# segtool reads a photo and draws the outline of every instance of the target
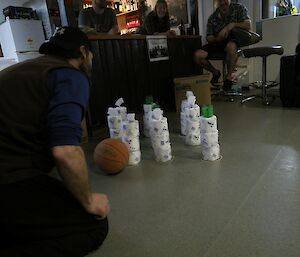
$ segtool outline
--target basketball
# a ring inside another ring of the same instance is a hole
[[[107,138],[109,139],[105,139],[98,144],[95,148],[93,158],[94,156],[94,161],[99,168],[103,171],[108,174],[115,174],[120,172],[127,166],[129,158],[129,153],[127,145],[120,140],[119,139],[115,139]]]

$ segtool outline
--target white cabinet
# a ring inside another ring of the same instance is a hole
[[[4,23],[0,24],[0,42],[2,49],[4,57],[9,58],[14,58],[17,62],[32,58],[38,56],[38,51],[40,46],[45,40],[42,24],[40,20],[9,19],[7,19]]]

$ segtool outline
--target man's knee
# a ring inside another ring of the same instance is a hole
[[[75,237],[71,240],[73,240],[72,245],[74,246],[70,252],[75,256],[84,256],[89,253],[92,252],[96,251],[103,243],[107,236],[109,228],[108,227],[108,221],[106,218],[102,220],[100,220],[94,225],[93,229],[90,230],[84,233],[78,235],[79,240]]]
[[[198,63],[202,60],[206,59],[208,55],[209,54],[205,51],[200,49],[198,50],[194,53],[194,58],[197,63]]]
[[[96,248],[100,247],[107,236],[109,229],[108,222],[107,218],[104,219],[99,221],[99,222],[95,231],[91,232],[91,236],[93,237],[95,244],[98,247]]]
[[[237,54],[237,46],[235,42],[229,41],[231,42],[228,42],[225,48],[225,51],[230,54],[233,54],[231,55]]]

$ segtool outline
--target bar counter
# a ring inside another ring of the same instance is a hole
[[[152,95],[164,110],[175,111],[175,103],[173,78],[201,74],[202,70],[196,66],[193,60],[193,54],[195,50],[201,47],[201,37],[197,36],[172,36],[167,38],[169,56],[169,60],[151,62],[149,61],[146,36],[142,35],[114,35],[92,34],[88,36],[91,44],[91,50],[94,56],[91,80],[90,100],[88,122],[90,132],[98,128],[106,126],[106,118],[107,108],[113,105],[118,98],[123,97],[128,110],[128,112],[141,112],[146,96]]]

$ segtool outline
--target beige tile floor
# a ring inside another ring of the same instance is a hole
[[[183,144],[184,140],[179,134],[179,116],[174,113],[168,114],[174,160],[166,164],[159,164],[154,161],[149,139],[141,138],[142,162],[137,166],[127,168],[121,173],[115,176],[107,176],[96,168],[91,157],[94,146],[100,139],[96,137],[85,149],[90,163],[91,179],[94,190],[109,194],[112,210],[110,216],[110,232],[102,247],[89,256],[94,257],[264,257],[300,257],[300,109],[283,109],[279,100],[267,107],[260,104],[258,99],[241,106],[237,100],[233,103],[220,99],[214,102],[215,112],[218,118],[219,139],[221,147],[222,160],[211,162],[201,160],[201,147],[189,147]]]

